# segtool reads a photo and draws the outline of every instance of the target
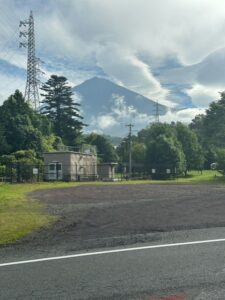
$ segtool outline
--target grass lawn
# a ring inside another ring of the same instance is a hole
[[[51,223],[55,221],[55,218],[44,213],[44,205],[38,201],[28,201],[26,194],[35,190],[42,189],[51,188],[70,187],[88,183],[64,183],[58,182],[56,183],[47,183],[25,184],[0,184],[0,244],[6,244],[15,241],[37,229],[51,225]],[[215,171],[203,171],[203,175],[198,172],[190,172],[189,176],[185,178],[179,178],[175,180],[159,181],[144,180],[140,181],[127,181],[112,183],[111,184],[153,184],[155,183],[172,184],[225,184],[225,178]],[[110,183],[95,182],[87,184],[108,184]]]
[[[138,180],[126,181],[122,181],[121,184],[144,184],[142,183],[151,184],[201,184],[225,184],[225,177],[220,174],[219,172],[210,170],[206,170],[202,172],[194,171],[189,172],[187,177],[184,177],[171,180]],[[120,182],[121,181],[117,182],[120,183]]]
[[[180,183],[200,184],[207,184],[205,183],[214,184],[225,184],[225,177],[220,173],[216,171],[206,170],[208,171],[203,171],[202,174],[200,172],[196,171],[194,171],[190,172],[186,178],[179,178],[175,180],[175,182]]]
[[[0,184],[0,244],[5,244],[17,240],[22,237],[35,230],[44,226],[48,226],[52,222],[55,220],[52,216],[46,215],[43,211],[43,204],[37,201],[28,201],[26,194],[37,189],[71,186],[73,184],[63,183],[39,183],[35,184]]]

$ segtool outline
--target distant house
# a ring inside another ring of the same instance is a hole
[[[87,150],[73,151],[68,149],[59,151],[49,152],[43,153],[44,161],[44,166],[45,180],[56,181],[62,180],[67,181],[92,180],[95,180],[97,177],[97,158],[96,151],[90,151],[90,149],[93,149],[93,146]]]

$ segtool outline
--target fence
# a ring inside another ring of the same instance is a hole
[[[146,167],[144,164],[136,163],[132,163],[132,171],[131,178],[134,179],[146,179],[150,178],[149,176],[149,172],[147,172]],[[129,177],[129,163],[125,162],[121,163],[119,163],[115,170],[118,175],[121,179],[128,179]]]
[[[154,165],[145,164],[137,163],[133,163],[132,166],[132,170],[131,179],[173,179],[177,177],[177,173],[176,168],[172,165],[167,164],[167,165],[156,164]],[[116,172],[121,178],[122,179],[127,179],[129,176],[129,163],[121,163],[117,166],[116,171]]]
[[[101,174],[98,177],[97,165],[92,165],[90,164],[79,166],[75,164],[68,165],[56,162],[53,162],[47,165],[33,165],[21,163],[8,164],[0,167],[0,181],[5,182],[17,183],[28,182],[53,181],[94,181],[102,178]],[[160,166],[162,165],[147,166],[143,164],[132,164],[132,175],[131,179],[172,179],[176,177],[176,169],[171,166]],[[115,172],[118,179],[125,180],[129,178],[129,163],[120,163],[116,168]],[[112,179],[110,174],[108,179]]]
[[[18,182],[16,183],[27,182],[38,182],[43,180],[44,178],[44,166],[40,165],[32,165],[17,163],[13,163],[15,164],[8,164],[0,167],[0,180],[3,182],[9,182],[13,183]]]
[[[33,165],[21,163],[17,163],[15,164],[8,164],[0,167],[0,181],[5,182],[18,183],[29,182],[52,181],[92,181],[97,179],[97,165],[84,165],[78,168],[76,165],[72,166],[73,165],[63,165],[59,163],[53,163],[46,165]]]

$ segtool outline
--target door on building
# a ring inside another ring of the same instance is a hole
[[[53,162],[48,165],[48,179],[51,180],[62,180],[62,164],[57,162]]]

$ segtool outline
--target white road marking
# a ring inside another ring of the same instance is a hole
[[[71,258],[100,255],[117,253],[135,251],[153,249],[162,248],[173,247],[191,245],[205,244],[210,243],[225,242],[225,238],[222,239],[206,240],[198,241],[194,241],[178,243],[164,244],[135,247],[129,248],[125,248],[109,250],[92,252],[88,252],[69,255],[54,257],[49,257],[37,259],[21,261],[19,261],[4,263],[0,264],[0,267],[15,265],[41,262],[66,259]]]

